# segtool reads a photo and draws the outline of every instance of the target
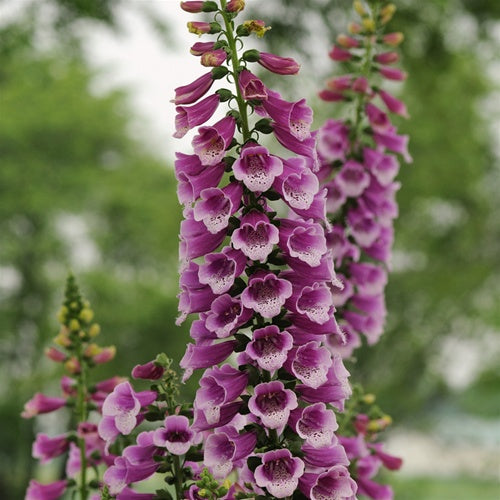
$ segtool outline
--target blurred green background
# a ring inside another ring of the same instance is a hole
[[[181,40],[175,45],[177,2],[154,0],[0,0],[0,9],[17,4],[16,14],[0,22],[0,498],[22,499],[28,479],[39,472],[29,454],[35,431],[57,425],[50,416],[27,422],[18,417],[24,403],[36,390],[56,394],[59,371],[42,357],[43,349],[57,332],[56,311],[61,300],[65,275],[72,266],[102,326],[101,343],[117,345],[118,356],[99,376],[126,375],[136,363],[145,362],[163,350],[179,361],[188,337],[188,326],[174,326],[177,306],[177,236],[181,213],[176,197],[172,158],[140,140],[147,132],[147,121],[139,138],[132,125],[138,119],[127,88],[95,92],[97,72],[85,49],[90,31],[100,28],[120,38],[124,10],[144,19],[166,52],[188,50]],[[354,379],[362,381],[396,422],[388,449],[405,457],[406,469],[387,478],[396,485],[397,498],[412,500],[499,499],[500,443],[500,147],[500,57],[500,3],[496,0],[437,0],[425,2],[397,1],[398,10],[390,29],[404,31],[403,64],[411,75],[400,94],[408,105],[412,120],[397,125],[411,136],[412,165],[402,167],[393,269],[387,291],[388,325],[379,345],[359,352]],[[317,125],[335,109],[320,105],[314,94],[334,69],[326,54],[334,38],[354,16],[348,0],[249,0],[249,18],[263,18],[274,28],[264,40],[269,50],[296,57],[303,65],[300,77],[275,82],[287,97],[307,96],[315,109]],[[174,111],[167,94],[158,108],[173,119]],[[168,73],[172,68],[158,68],[159,73]]]

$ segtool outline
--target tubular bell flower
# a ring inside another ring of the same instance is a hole
[[[235,120],[231,116],[227,116],[210,127],[200,127],[198,135],[193,138],[193,147],[194,151],[198,156],[203,166],[210,166],[215,165],[221,161],[233,137],[235,130]]]
[[[54,397],[50,397],[45,395],[41,393],[36,393],[35,396],[24,405],[24,411],[20,414],[24,418],[31,418],[39,414],[49,413],[57,410],[62,407],[66,405],[66,399],[62,398]]]
[[[287,58],[264,52],[260,52],[259,55],[258,63],[268,70],[274,73],[282,75],[292,75],[297,74],[300,68],[299,64],[295,60],[291,58]]]
[[[195,102],[208,92],[214,81],[212,73],[208,72],[189,84],[175,89],[175,98],[171,101],[178,105],[190,104]]]
[[[177,138],[182,138],[188,131],[194,127],[202,124],[209,120],[215,112],[220,102],[220,98],[218,94],[214,94],[193,105],[188,107],[186,106],[177,106],[176,109],[177,114],[175,120],[176,132],[172,135]]]
[[[31,480],[26,493],[25,500],[56,500],[62,496],[67,487],[67,480],[62,480],[56,481],[52,483],[46,484],[42,484],[34,480]]]

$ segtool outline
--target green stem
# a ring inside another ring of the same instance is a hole
[[[87,365],[83,355],[82,344],[80,341],[77,351],[77,358],[81,370],[77,378],[77,404],[76,408],[77,416],[77,429],[80,424],[86,421],[88,416],[87,399]],[[87,479],[87,463],[85,439],[82,437],[78,437],[78,444],[80,451],[80,457],[81,461],[80,468],[80,500],[87,500],[88,496]]]
[[[220,12],[224,20],[225,27],[225,31],[227,38],[228,46],[231,52],[231,56],[232,74],[234,79],[236,90],[236,99],[240,115],[243,140],[243,144],[251,138],[248,122],[247,105],[241,94],[241,93],[238,83],[238,77],[239,59],[237,54],[236,39],[234,35],[232,22],[229,18],[227,13],[225,10],[226,4],[226,0],[221,0],[221,10]]]
[[[180,460],[179,456],[175,455],[171,455],[173,456],[173,471],[175,478],[175,482],[174,484],[176,492],[176,500],[182,500],[183,496],[183,471],[181,467]]]

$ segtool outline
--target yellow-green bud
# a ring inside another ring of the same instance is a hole
[[[362,399],[364,403],[368,404],[370,405],[374,403],[376,399],[376,396],[373,394],[365,394]]]
[[[357,13],[361,16],[364,16],[367,12],[363,4],[360,0],[355,0],[354,4],[354,8]]]
[[[375,23],[373,19],[371,18],[365,18],[362,20],[362,24],[364,28],[367,32],[373,33],[375,30]]]
[[[95,323],[91,325],[88,331],[89,336],[92,338],[96,337],[100,333],[101,329],[99,324]]]
[[[78,331],[80,328],[80,324],[78,320],[76,319],[71,319],[69,323],[69,326],[70,330],[74,331]]]
[[[83,321],[87,323],[91,321],[92,320],[94,316],[94,312],[89,308],[85,308],[83,309],[82,309],[79,315],[79,318]]]
[[[380,14],[381,23],[384,24],[388,23],[392,18],[394,14],[396,11],[396,6],[393,4],[389,4],[387,5],[381,9]]]
[[[59,310],[57,314],[57,319],[60,323],[64,323],[66,319],[66,316],[68,312],[68,308],[66,306],[62,306]]]

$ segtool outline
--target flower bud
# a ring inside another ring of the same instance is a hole
[[[210,23],[204,22],[199,22],[194,21],[194,22],[187,22],[188,31],[195,34],[199,35],[206,34],[212,34],[220,32],[222,29],[219,23],[215,22]]]
[[[359,41],[347,35],[343,34],[339,34],[337,37],[337,43],[341,46],[345,48],[354,48],[359,46]]]
[[[243,10],[245,6],[245,1],[243,0],[231,0],[227,3],[226,7],[226,11],[234,13],[237,13]]]
[[[216,67],[212,69],[211,74],[213,80],[221,79],[222,78],[228,74],[229,70],[224,66],[219,66],[221,67]]]
[[[384,43],[388,45],[396,47],[397,46],[404,40],[404,37],[403,33],[399,32],[393,32],[385,35],[382,38],[383,43]]]
[[[380,19],[382,24],[386,24],[387,23],[391,20],[393,16],[396,11],[396,6],[393,4],[388,4],[382,8],[380,12]]]
[[[362,29],[361,25],[357,24],[359,23],[354,23],[352,22],[348,24],[348,32],[351,34],[357,34],[361,33]]]
[[[201,13],[202,11],[204,1],[182,1],[180,4],[181,9],[185,11],[185,12],[194,13]]]
[[[367,12],[363,4],[360,0],[355,0],[354,4],[354,8],[357,13],[361,16],[363,16],[368,13]]]
[[[94,343],[90,343],[92,344],[88,344],[84,352],[84,356],[91,358],[103,351],[102,350],[102,348],[96,344]]]
[[[63,347],[67,347],[71,345],[71,341],[69,338],[69,332],[67,328],[63,327],[62,327],[59,333],[53,340],[56,344]]]
[[[76,319],[71,319],[69,323],[69,326],[70,330],[74,331],[78,331],[80,328],[80,324],[78,320]]]
[[[102,364],[110,361],[115,357],[116,353],[116,347],[114,346],[103,347],[99,354],[95,355],[92,359],[96,364]]]
[[[373,404],[375,402],[376,398],[374,394],[365,394],[362,399],[364,403],[368,404],[369,405]]]
[[[80,320],[81,320],[86,323],[90,322],[92,319],[94,315],[94,312],[89,308],[85,308],[83,309],[82,309],[79,315]]]
[[[375,23],[373,19],[371,18],[364,18],[362,21],[362,25],[365,30],[370,33],[376,32],[375,31]]]
[[[227,55],[226,51],[222,49],[212,51],[208,51],[202,54],[201,59],[201,65],[208,67],[218,67],[222,65],[226,61]]]
[[[88,331],[88,333],[89,337],[93,338],[97,336],[100,332],[100,325],[96,323],[92,324]]]
[[[64,323],[66,321],[66,317],[68,312],[68,308],[66,306],[62,306],[58,312],[57,315],[57,319],[60,323]]]
[[[397,52],[391,51],[390,52],[386,52],[378,54],[374,57],[375,61],[381,64],[386,65],[396,63],[399,59],[399,55]]]
[[[260,57],[260,55],[259,51],[255,49],[251,49],[244,52],[242,56],[243,59],[248,62],[255,62],[259,61]]]
[[[76,358],[74,357],[69,358],[64,364],[64,366],[67,371],[68,372],[72,374],[77,374],[81,372],[81,368],[80,364]]]
[[[265,26],[265,22],[261,20],[246,20],[242,25],[245,31],[249,33],[255,33],[261,39],[267,31],[272,28],[269,26]]]
[[[67,357],[66,354],[53,347],[48,347],[50,348],[45,349],[45,354],[48,358],[52,360],[52,361],[59,362],[65,361]]]

